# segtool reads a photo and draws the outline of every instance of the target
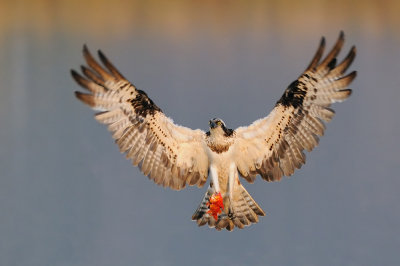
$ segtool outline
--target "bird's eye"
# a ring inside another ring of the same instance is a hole
[[[221,127],[222,123],[221,121],[217,121],[216,123],[219,127],[220,125]]]

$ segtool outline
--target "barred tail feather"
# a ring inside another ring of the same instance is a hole
[[[219,231],[225,228],[229,231],[231,231],[236,227],[241,229],[259,221],[258,216],[265,216],[265,212],[261,208],[254,200],[242,185],[237,185],[235,189],[233,197],[234,201],[226,205],[224,210],[218,217],[217,222],[208,212],[209,208],[208,205],[209,200],[215,191],[213,187],[209,186],[202,201],[192,217],[192,220],[196,221],[199,226],[207,224],[210,228],[214,228]]]
[[[195,220],[199,226],[202,226],[209,222],[210,218],[210,215],[206,213],[209,209],[207,204],[209,201],[209,199],[214,192],[214,188],[211,186],[209,186],[199,206],[195,212],[192,216],[192,220]]]
[[[265,216],[265,212],[262,209],[255,201],[250,195],[245,188],[241,185],[240,184],[239,188],[244,199],[247,203],[247,205],[253,212],[259,216]],[[257,216],[257,220],[258,222],[258,218]]]

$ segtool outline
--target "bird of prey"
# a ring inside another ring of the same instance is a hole
[[[265,213],[244,188],[239,177],[252,183],[259,174],[264,181],[279,181],[282,176],[290,176],[305,163],[304,149],[309,152],[318,145],[319,137],[323,135],[325,130],[324,122],[330,121],[334,115],[334,111],[330,108],[331,103],[340,102],[349,97],[351,91],[348,86],[356,76],[356,71],[344,74],[356,56],[356,49],[353,45],[346,57],[338,65],[336,58],[344,44],[344,35],[342,31],[337,41],[326,57],[322,58],[325,46],[325,38],[322,38],[315,55],[303,73],[287,87],[282,96],[269,114],[246,127],[240,127],[234,130],[227,127],[223,120],[216,118],[209,120],[209,131],[195,130],[175,124],[147,95],[144,91],[138,89],[119,72],[99,49],[98,54],[103,66],[97,63],[85,45],[83,51],[87,66],[80,67],[84,76],[71,69],[72,76],[79,85],[89,91],[85,93],[75,92],[77,98],[99,112],[95,114],[95,119],[101,123],[106,124],[121,152],[147,176],[157,184],[177,190],[182,189],[187,185],[202,187],[210,174],[211,179],[204,197],[192,218],[200,226],[207,224],[211,228],[232,230],[236,227],[243,228],[257,222]]]

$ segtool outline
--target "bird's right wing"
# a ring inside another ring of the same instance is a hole
[[[99,50],[99,56],[106,69],[97,64],[85,45],[83,53],[89,68],[82,66],[82,72],[86,77],[82,76],[73,70],[71,72],[73,77],[79,85],[88,90],[90,93],[76,92],[77,98],[94,109],[103,111],[95,115],[96,120],[107,125],[119,147],[121,152],[126,153],[126,157],[132,160],[134,165],[138,165],[142,172],[156,183],[177,190],[182,189],[186,184],[203,186],[208,176],[208,159],[205,148],[205,132],[201,130],[194,130],[174,124],[148,96],[144,91],[136,89],[134,85],[124,78],[119,72]]]
[[[266,181],[279,181],[283,175],[288,176],[292,175],[295,169],[300,168],[305,162],[304,150],[310,151],[318,144],[319,136],[323,136],[325,129],[324,122],[329,122],[335,113],[330,107],[331,103],[343,101],[350,96],[351,90],[347,88],[356,76],[356,70],[346,75],[345,73],[355,57],[356,51],[354,45],[345,59],[336,66],[336,58],[344,42],[344,35],[342,31],[336,43],[326,57],[321,61],[322,56],[325,45],[324,37],[313,59],[302,75],[288,86],[283,95],[269,115],[252,123],[247,127],[241,127],[235,130],[237,138],[234,145],[236,164],[241,175],[252,183],[258,173]]]

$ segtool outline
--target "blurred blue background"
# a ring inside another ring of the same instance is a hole
[[[3,1],[0,7],[0,265],[206,265],[400,265],[400,180],[399,176],[400,86],[400,2],[396,1],[134,1]],[[307,155],[307,163],[290,178],[274,184],[257,180],[255,185],[243,184],[267,213],[257,225],[227,233],[198,226],[190,219],[206,190],[191,187],[179,192],[157,186],[146,178],[121,155],[106,129],[92,118],[94,113],[75,99],[73,92],[81,88],[71,80],[69,71],[84,63],[81,52],[85,43],[94,51],[101,49],[130,81],[143,90],[178,124],[206,130],[209,118],[220,117],[232,128],[248,124],[268,113],[287,87],[304,69],[311,59],[322,35],[327,38],[327,49],[335,42],[341,29],[347,36],[341,59],[354,43],[359,53],[350,69],[360,73],[352,84],[353,94],[346,102],[334,105],[337,114],[316,149]]]

